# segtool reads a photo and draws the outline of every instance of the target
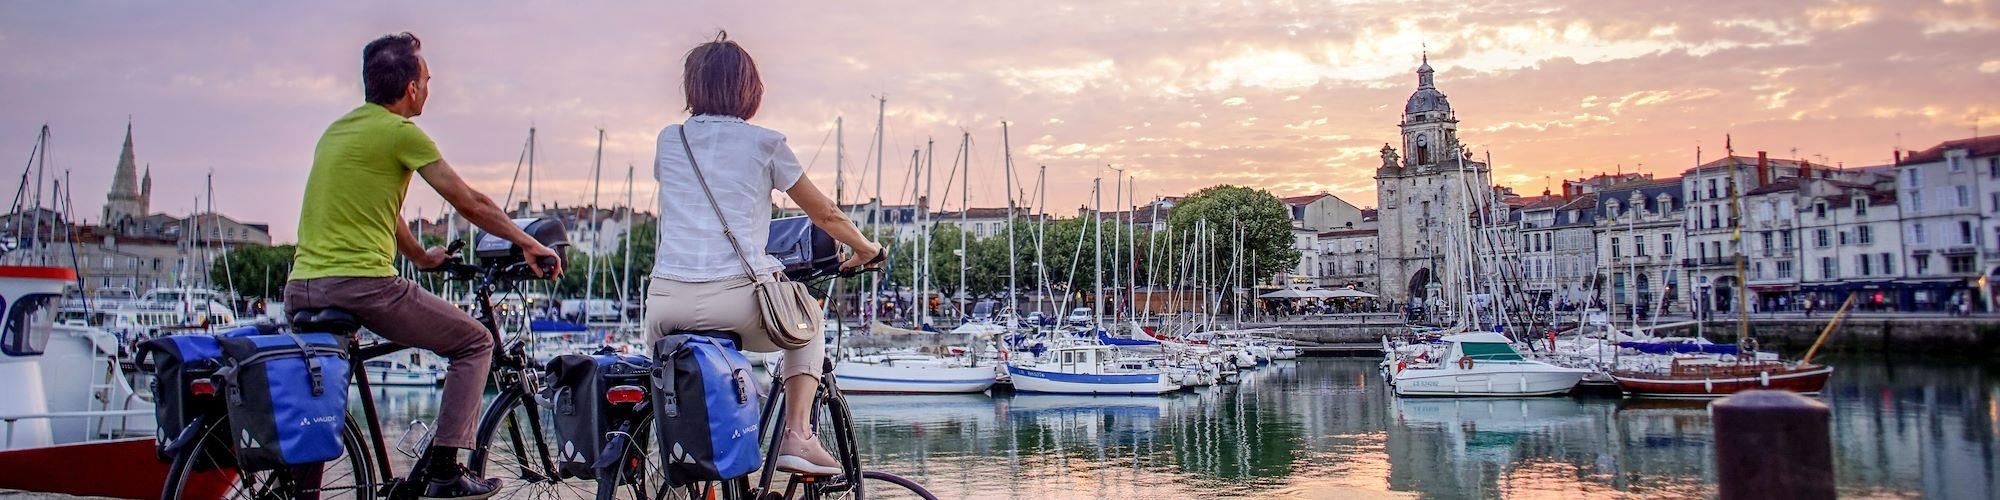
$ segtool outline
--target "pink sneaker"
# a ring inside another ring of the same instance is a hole
[[[793,474],[823,476],[839,474],[841,470],[838,463],[822,445],[816,435],[805,435],[789,429],[782,438],[778,451],[779,455],[775,463],[777,470]]]

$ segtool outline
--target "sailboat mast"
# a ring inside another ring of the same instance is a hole
[[[531,127],[528,142],[528,158],[527,181],[525,196],[526,211],[531,213],[534,209],[535,205],[533,201],[536,152],[537,147],[536,140],[537,131],[535,127]],[[519,217],[528,217],[530,213],[523,213]]]
[[[967,276],[967,264],[970,257],[967,241],[973,237],[969,220],[970,132],[962,130],[961,157],[961,202],[958,258],[959,268],[959,296],[956,304],[958,312],[962,317],[968,310],[966,301],[969,300]]]
[[[1017,327],[1017,315],[1015,310],[1018,305],[1016,292],[1017,284],[1016,264],[1018,260],[1015,237],[1015,195],[1013,186],[1014,178],[1008,123],[1003,120],[1003,163],[1004,187],[1006,194],[1007,211],[1006,220],[1006,233],[1008,241],[1008,274],[1006,311],[1008,311],[1006,324],[1009,334]]]
[[[619,304],[621,332],[626,325],[629,315],[623,313],[624,308],[630,303],[630,285],[632,258],[631,246],[636,227],[636,208],[634,201],[633,186],[635,167],[632,163],[628,162],[628,173],[626,181],[626,197],[625,228],[622,249],[623,259],[622,270],[620,274],[619,293],[620,300]]]
[[[875,134],[877,141],[875,149],[876,155],[875,186],[872,192],[874,201],[871,205],[868,219],[872,240],[878,243],[882,240],[881,229],[885,224],[882,214],[882,206],[886,199],[883,189],[885,120],[886,112],[886,97],[878,96],[878,122]],[[886,274],[871,274],[869,278],[870,307],[864,309],[870,312],[871,317],[879,316],[878,309]]]
[[[1093,315],[1099,317],[1103,316],[1103,290],[1103,255],[1102,248],[1103,240],[1101,174],[1093,182],[1093,199],[1092,216],[1094,225],[1093,276],[1093,287],[1092,294],[1094,307],[1092,311]]]
[[[601,195],[601,169],[605,131],[599,127],[597,146],[593,162],[592,202],[584,214],[591,232],[591,248],[587,260],[586,285],[584,295],[585,301],[581,311],[584,323],[588,323],[595,290],[597,255],[601,250],[601,225],[596,217]]]
[[[932,236],[934,222],[930,207],[934,177],[934,139],[927,138],[926,144],[922,186],[924,195],[920,199],[922,218],[920,238],[923,251],[922,274],[920,300],[922,301],[920,319],[917,329],[921,330],[923,325],[929,323],[931,319],[929,305],[931,289],[930,284],[934,259],[932,252]]]
[[[1043,302],[1049,298],[1049,280],[1044,252],[1046,236],[1047,214],[1047,206],[1045,185],[1046,171],[1046,165],[1038,165],[1036,207],[1040,214],[1037,220],[1037,226],[1036,247],[1035,251],[1039,286],[1039,293],[1037,299],[1037,310],[1040,311],[1045,304]]]

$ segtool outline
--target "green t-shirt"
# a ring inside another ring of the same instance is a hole
[[[394,267],[396,226],[403,223],[400,212],[413,171],[442,159],[433,141],[410,120],[373,103],[361,105],[329,126],[317,145],[302,204],[298,232],[299,238],[291,281],[325,277],[385,277],[398,275]]]

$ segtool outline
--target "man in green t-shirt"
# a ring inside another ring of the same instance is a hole
[[[458,451],[472,447],[481,398],[495,347],[486,328],[452,304],[397,276],[393,258],[399,253],[421,269],[437,268],[448,258],[442,248],[423,248],[400,214],[413,171],[474,225],[519,246],[536,274],[553,278],[561,273],[560,265],[543,270],[541,260],[560,262],[557,254],[520,230],[492,200],[467,186],[443,159],[432,140],[408,118],[421,114],[428,92],[429,69],[418,53],[421,42],[409,32],[377,38],[363,49],[363,74],[366,103],[330,124],[317,145],[301,209],[297,255],[284,293],[289,310],[336,307],[352,312],[367,329],[391,341],[435,352],[450,359],[432,441],[411,478],[421,477],[422,498],[487,498],[499,489],[499,480],[470,477],[457,460]]]

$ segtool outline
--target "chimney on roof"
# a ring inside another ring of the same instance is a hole
[[[1893,155],[1894,159],[1893,163],[1898,165],[1902,164],[1903,152],[1898,148],[1893,151]]]
[[[1812,167],[1809,161],[1801,160],[1798,173],[1798,177],[1802,179],[1809,179],[1812,177],[1811,173]]]
[[[1758,151],[1757,155],[1758,159],[1756,164],[1757,184],[1751,188],[1764,186],[1770,182],[1770,172],[1767,154],[1765,151]]]

